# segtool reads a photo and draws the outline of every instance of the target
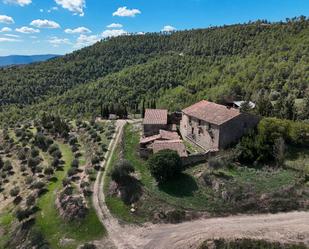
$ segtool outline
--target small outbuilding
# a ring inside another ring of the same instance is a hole
[[[146,109],[144,118],[143,123],[143,131],[144,137],[152,136],[158,134],[159,134],[160,130],[166,130],[168,127],[168,111],[164,109]]]

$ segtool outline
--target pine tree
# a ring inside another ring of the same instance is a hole
[[[143,98],[141,110],[141,115],[143,119],[145,115],[145,101]]]

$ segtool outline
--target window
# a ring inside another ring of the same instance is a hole
[[[201,126],[202,125],[202,121],[200,120],[198,120],[198,125]]]

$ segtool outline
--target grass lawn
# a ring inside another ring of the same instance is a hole
[[[3,234],[1,234],[1,230],[0,233],[0,248],[5,248],[5,244],[9,241],[10,237],[8,233],[8,231],[11,225],[14,220],[14,218],[12,212],[7,212],[0,215],[0,230],[3,228]]]
[[[303,147],[289,146],[287,152],[287,157],[285,163],[287,167],[302,171],[306,174],[309,175],[309,147],[305,148]]]
[[[93,208],[91,206],[87,217],[81,223],[75,222],[65,223],[58,214],[58,212],[55,206],[56,192],[62,188],[62,179],[64,179],[73,159],[73,155],[69,146],[64,144],[59,143],[59,146],[62,152],[65,163],[63,171],[57,171],[55,175],[57,177],[58,181],[51,183],[48,187],[48,192],[39,199],[38,204],[40,210],[37,216],[36,225],[50,244],[51,248],[56,248],[75,249],[80,244],[92,240],[101,238],[106,233],[105,229],[99,221]],[[65,245],[60,246],[61,239],[73,239],[73,241],[64,246]]]
[[[219,193],[215,193],[213,188],[205,185],[201,176],[203,172],[209,170],[207,164],[198,165],[188,169],[178,176],[164,184],[158,186],[147,167],[147,162],[140,158],[138,154],[139,132],[133,125],[126,125],[124,133],[125,140],[124,143],[124,156],[126,160],[130,161],[135,168],[137,174],[144,188],[144,195],[141,200],[137,204],[137,212],[140,216],[141,220],[148,220],[150,214],[161,208],[169,208],[182,209],[194,211],[206,211],[215,214],[229,212],[235,209],[234,203],[230,203],[224,200]],[[228,191],[229,186],[243,188],[250,186],[250,188],[256,195],[260,195],[264,193],[271,193],[279,190],[283,187],[298,181],[299,177],[299,173],[295,171],[287,169],[280,169],[271,171],[265,170],[257,170],[244,167],[235,167],[230,169],[226,168],[218,170],[214,173],[220,175],[228,176],[230,180],[223,180]],[[130,213],[129,207],[116,197],[108,197],[107,202],[108,206],[113,214],[121,219],[130,222],[137,219]],[[110,169],[113,167],[118,160],[119,149],[114,154]],[[104,191],[108,191],[108,180],[106,184]]]

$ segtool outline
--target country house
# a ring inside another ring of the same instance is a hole
[[[225,148],[239,140],[247,132],[258,124],[259,118],[253,115],[247,113],[243,113],[238,109],[203,100],[182,110],[180,122],[175,123],[175,115],[168,115],[168,110],[154,109],[146,109],[143,124],[143,135],[140,141],[140,155],[145,158],[154,153],[167,149],[177,151],[181,158],[187,158],[189,155],[183,142],[185,140],[203,149],[205,153],[210,152],[215,152]],[[177,123],[179,127],[179,134],[175,128]]]
[[[197,145],[207,151],[210,150],[218,150],[223,149],[236,142],[247,132],[258,124],[259,118],[253,115],[246,113],[241,113],[240,110],[211,102],[203,100],[182,110],[182,119],[180,123],[180,132],[183,138],[188,141]]]

